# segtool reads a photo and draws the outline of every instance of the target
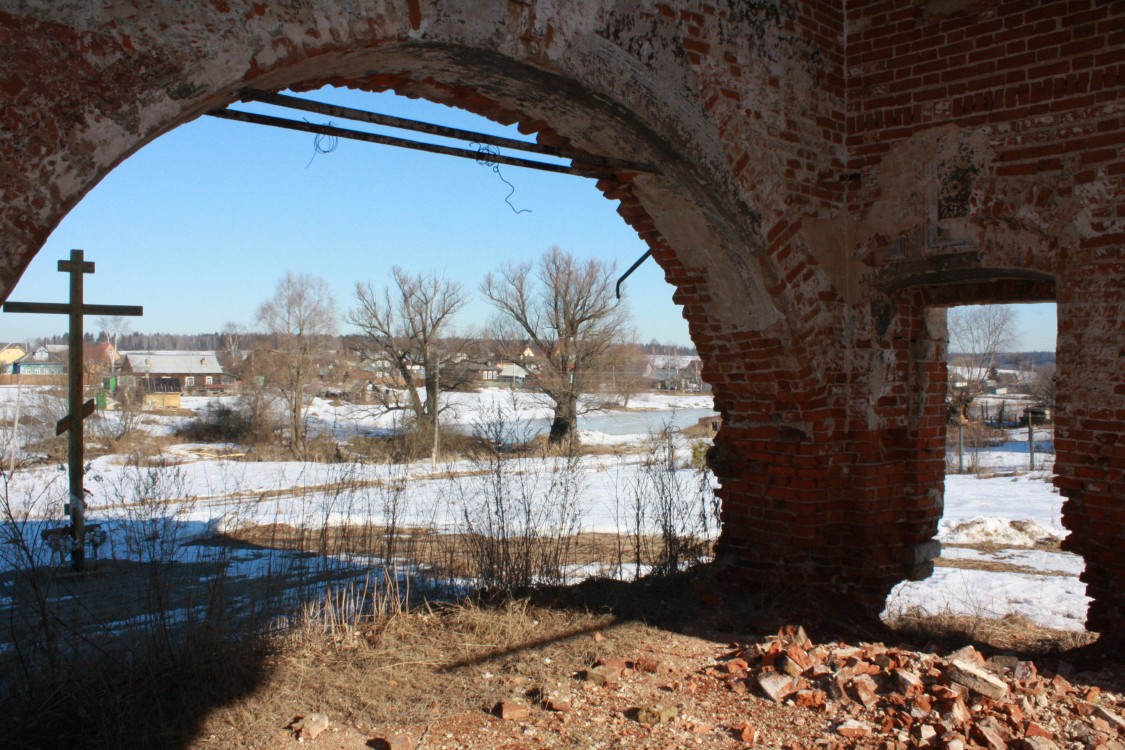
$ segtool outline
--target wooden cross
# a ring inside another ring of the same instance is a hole
[[[59,260],[57,271],[70,274],[70,303],[45,303],[5,302],[3,312],[65,314],[69,316],[68,362],[68,415],[56,424],[56,435],[68,432],[68,458],[70,535],[72,540],[71,561],[73,570],[82,571],[85,566],[85,491],[83,486],[84,458],[83,420],[93,414],[95,406],[93,399],[83,403],[83,315],[130,316],[144,315],[142,306],[92,305],[83,303],[83,275],[95,273],[95,263],[84,261],[83,250],[73,249],[69,260]]]

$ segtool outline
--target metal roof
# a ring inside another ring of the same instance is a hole
[[[216,356],[212,353],[161,354],[149,353],[130,353],[124,355],[129,364],[129,368],[135,373],[142,374],[150,374],[221,375],[223,371],[217,360]]]

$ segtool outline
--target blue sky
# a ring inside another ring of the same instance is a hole
[[[333,153],[314,155],[312,135],[202,117],[156,140],[115,169],[64,219],[32,263],[11,297],[23,301],[65,301],[66,277],[56,271],[56,261],[81,247],[98,271],[86,280],[87,302],[144,305],[145,317],[133,321],[134,331],[188,333],[218,331],[229,321],[253,328],[256,307],[271,294],[278,279],[288,270],[324,276],[334,291],[341,311],[351,308],[355,282],[387,283],[391,266],[399,265],[412,272],[434,271],[463,283],[475,298],[458,319],[464,329],[484,325],[492,311],[475,293],[484,274],[510,261],[534,261],[553,244],[580,256],[615,262],[622,272],[648,249],[615,212],[616,203],[603,198],[590,179],[501,166],[501,175],[516,187],[511,200],[518,214],[504,201],[510,189],[491,169],[472,161],[344,140]],[[650,259],[626,282],[625,293],[640,339],[689,345],[687,327],[658,266]],[[449,107],[389,95],[325,89],[302,97],[527,140],[516,131]],[[1054,305],[1021,306],[1021,337],[1027,349],[1054,349]],[[0,339],[13,341],[64,332],[65,321],[55,316],[0,314]],[[270,107],[246,104],[237,108],[267,112]],[[342,127],[368,128],[343,121]]]

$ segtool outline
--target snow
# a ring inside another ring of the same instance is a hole
[[[279,523],[310,530],[341,522],[425,526],[441,530],[463,530],[471,514],[473,478],[479,468],[464,460],[432,469],[428,461],[409,465],[309,464],[282,461],[250,462],[238,460],[239,445],[180,443],[167,448],[158,467],[130,467],[122,456],[105,456],[92,460],[87,482],[90,493],[90,519],[108,533],[100,556],[222,563],[228,576],[249,577],[330,566],[342,575],[358,575],[354,566],[378,563],[360,558],[298,556],[277,550],[228,548],[199,542],[242,525]],[[1050,430],[1037,430],[1037,469],[1029,473],[1026,429],[1010,431],[1005,444],[966,453],[985,473],[946,476],[944,511],[936,538],[945,545],[987,545],[983,548],[946,547],[942,555],[950,561],[1005,564],[1011,568],[1000,572],[938,565],[930,579],[897,585],[888,600],[888,615],[914,608],[988,616],[1019,612],[1048,627],[1081,629],[1089,602],[1079,578],[1084,566],[1080,556],[1036,548],[1056,543],[1068,534],[1062,523],[1062,499],[1051,484],[1052,454],[1038,452],[1050,446]],[[633,489],[645,479],[641,455],[588,455],[579,461],[573,512],[582,530],[629,534],[633,528]],[[710,395],[651,393],[631,397],[627,408],[591,413],[579,427],[585,444],[611,447],[644,442],[651,430],[674,418],[689,425],[713,409]],[[65,472],[55,465],[17,471],[5,479],[0,502],[10,514],[9,532],[21,532],[41,564],[51,560],[51,551],[39,541],[39,530],[61,524],[61,506],[66,494]],[[534,394],[493,388],[478,394],[453,393],[443,423],[466,431],[499,415],[512,428],[539,429],[551,418],[550,404]],[[346,438],[396,429],[398,415],[376,414],[362,406],[317,399],[310,410],[312,430]],[[550,493],[549,460],[526,460],[515,464],[526,495],[544,501]],[[706,502],[709,485],[701,485],[698,472],[685,468],[675,474],[682,494]],[[183,418],[145,416],[141,426],[153,434],[170,434]],[[14,554],[14,545],[0,544],[0,571],[26,563]],[[200,414],[218,399],[184,397],[184,408]],[[0,413],[11,413],[16,388],[0,386]],[[568,570],[568,576],[606,573],[605,565]],[[690,440],[677,438],[679,461],[690,458]],[[566,520],[550,516],[547,501],[542,524],[564,524]],[[38,391],[24,387],[23,399]],[[644,529],[656,530],[650,518]]]
[[[1053,454],[1037,456],[1046,468],[1029,473],[1026,429],[1010,431],[1008,443],[979,453],[980,465],[990,470],[983,479],[971,474],[947,474],[945,484],[945,506],[937,538],[944,544],[1002,546],[997,552],[946,547],[941,555],[948,559],[1001,563],[1066,575],[1038,575],[1024,571],[999,572],[938,566],[930,579],[899,584],[888,599],[886,614],[891,615],[915,608],[931,613],[950,611],[960,614],[997,617],[1013,611],[1024,614],[1040,625],[1062,629],[1082,630],[1090,599],[1085,596],[1085,586],[1077,579],[1085,567],[1080,555],[1033,549],[1036,545],[1055,544],[1069,534],[1062,523],[1062,498],[1051,483]],[[1037,441],[1051,439],[1050,431],[1042,431]]]
[[[1086,613],[1090,600],[1085,594],[1085,585],[1072,576],[1050,576],[1011,572],[999,573],[980,570],[938,566],[931,577],[920,583],[901,584],[892,591],[885,610],[889,613],[901,613],[915,608],[932,615],[946,612],[997,619],[1009,613],[1023,614],[1039,625],[1064,630],[1083,630]]]

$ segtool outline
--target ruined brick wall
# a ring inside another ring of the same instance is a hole
[[[1059,299],[1060,328],[1059,486],[1068,496],[1069,546],[1087,557],[1093,626],[1103,627],[1121,615],[1122,556],[1112,548],[1125,525],[1122,478],[1125,389],[1115,368],[1122,356],[1122,54],[1125,5],[1092,1],[1049,4],[954,0],[867,2],[829,0],[677,1],[568,0],[485,3],[386,0],[363,12],[329,0],[267,5],[246,0],[100,9],[29,0],[0,15],[0,296],[6,296],[29,259],[67,210],[120,160],[165,131],[235,99],[240,87],[310,89],[328,83],[418,96],[459,106],[538,134],[539,140],[651,164],[653,172],[620,172],[597,185],[652,248],[682,305],[725,422],[711,457],[722,485],[724,529],[719,551],[724,573],[732,581],[791,580],[848,589],[873,610],[896,581],[926,573],[941,507],[944,441],[944,305],[972,302]]]
[[[848,99],[849,169],[860,176],[848,212],[859,258],[878,269],[887,288],[917,283],[934,304],[1058,300],[1058,422],[1056,428],[1056,484],[1067,498],[1063,520],[1072,532],[1065,547],[1085,557],[1088,594],[1095,599],[1088,624],[1096,630],[1117,631],[1125,613],[1125,557],[1120,544],[1125,526],[1125,391],[1119,374],[1125,351],[1125,322],[1121,300],[1125,287],[1125,25],[1125,5],[1091,0],[1046,3],[935,1],[927,2],[848,2]],[[907,174],[896,182],[891,170]]]

